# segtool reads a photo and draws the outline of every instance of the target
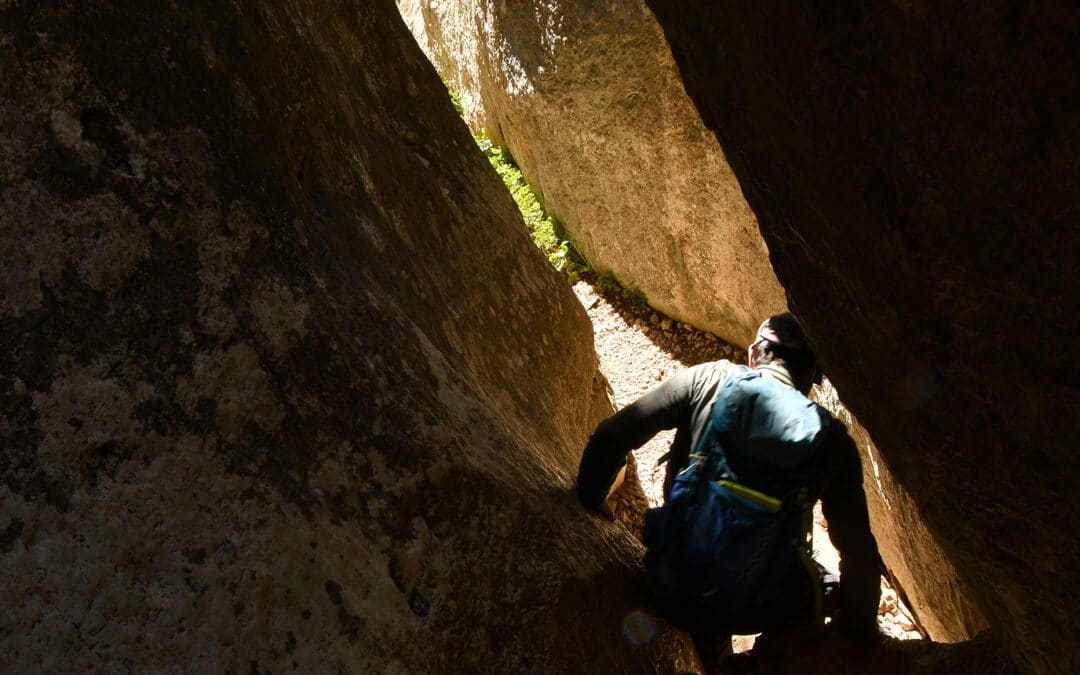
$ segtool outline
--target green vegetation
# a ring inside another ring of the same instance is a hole
[[[453,106],[459,116],[463,116],[463,106],[461,100],[461,93],[444,82],[446,85]]]
[[[611,298],[620,297],[638,309],[645,309],[648,305],[646,295],[634,284],[624,287],[619,283],[611,271],[605,271],[596,276],[595,283],[598,290],[604,295]]]
[[[612,272],[606,271],[596,277],[595,284],[599,291],[605,295],[609,296],[618,294],[621,288]]]
[[[568,238],[565,229],[559,221],[545,211],[537,195],[527,183],[509,151],[495,144],[482,134],[476,141],[508,189],[517,204],[533,240],[557,270],[566,274],[571,282],[590,270],[589,264]]]
[[[574,247],[561,223],[545,211],[540,200],[525,180],[519,168],[508,150],[495,145],[486,135],[481,135],[476,141],[510,192],[517,204],[534,242],[544,253],[557,270],[566,274],[571,283],[582,277],[593,277],[597,288],[606,296],[613,298],[620,297],[638,309],[644,309],[648,305],[646,295],[635,285],[621,286],[611,271],[597,273],[578,250]]]
[[[621,298],[639,309],[647,307],[647,296],[635,285],[621,286],[611,271],[598,273],[591,267],[586,259],[574,246],[561,222],[546,212],[540,199],[529,185],[508,149],[496,145],[483,133],[475,140],[515,200],[534,242],[558,271],[564,273],[572,284],[579,278],[593,278],[599,291],[610,298]],[[453,105],[459,114],[463,114],[461,93],[445,82]]]
[[[648,305],[647,296],[634,283],[622,289],[622,297],[640,310],[644,310]]]

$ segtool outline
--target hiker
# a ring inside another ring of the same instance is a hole
[[[646,513],[646,578],[655,610],[691,633],[704,661],[715,661],[731,653],[730,635],[776,630],[822,619],[826,591],[833,605],[833,625],[858,642],[876,638],[880,564],[876,543],[870,531],[859,454],[844,426],[806,396],[819,376],[816,359],[795,316],[786,312],[763,321],[749,350],[749,368],[723,360],[684,369],[597,426],[584,451],[577,476],[577,495],[584,506],[612,518],[611,499],[623,477],[627,452],[640,447],[661,429],[677,429],[668,454],[663,506]],[[822,578],[825,569],[810,560],[807,536],[812,526],[810,508],[820,498],[831,538],[841,557],[839,590],[834,576]],[[724,509],[715,513],[742,513],[742,517],[700,515],[711,508]]]

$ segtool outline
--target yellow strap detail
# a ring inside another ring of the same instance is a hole
[[[741,484],[726,480],[717,480],[717,485],[726,488],[738,496],[750,502],[763,507],[771,511],[775,512],[779,511],[782,506],[782,500],[770,496]]]

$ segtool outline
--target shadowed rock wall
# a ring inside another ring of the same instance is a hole
[[[665,630],[647,647],[633,648],[622,638],[621,619],[635,605],[633,572],[640,550],[626,531],[584,515],[569,489],[580,449],[592,426],[609,410],[584,313],[567,287],[533,249],[510,199],[450,106],[440,83],[388,0],[378,2],[0,3],[0,492],[0,581],[7,599],[0,625],[0,669],[16,672],[125,670],[423,672],[685,670],[690,662],[679,637]]]
[[[401,0],[398,4],[425,52],[461,93],[465,117],[475,129],[487,128],[508,143],[526,172],[540,182],[551,208],[557,208],[595,263],[614,268],[622,278],[639,280],[655,305],[743,345],[751,341],[757,321],[786,307],[764,248],[757,244],[757,225],[712,133],[705,129],[681,85],[669,48],[652,14],[639,2],[600,7],[576,0],[551,3],[438,2]],[[886,478],[870,476],[871,513],[883,558],[917,610],[923,627],[935,641],[956,641],[970,638],[986,626],[902,488],[889,478],[885,462],[876,460],[871,440],[833,393],[828,399],[834,412],[845,417],[860,440],[868,468],[877,465]],[[726,326],[722,314],[739,317]]]
[[[886,460],[868,432],[843,404],[831,383],[827,380],[816,390],[816,399],[845,424],[862,457],[863,483],[871,524],[891,585],[904,595],[905,603],[928,638],[936,642],[952,643],[970,640],[988,627],[986,619],[972,599],[970,590],[959,577],[954,567],[924,523],[918,507],[904,487],[897,482]]]
[[[461,93],[465,117],[476,132],[484,129],[497,142],[509,147],[527,179],[541,191],[547,209],[564,222],[576,245],[597,269],[612,270],[623,284],[637,284],[653,306],[674,317],[709,330],[736,344],[749,344],[761,317],[787,310],[786,298],[771,268],[756,222],[713,134],[706,129],[683,88],[669,48],[655,20],[642,1],[599,3],[583,0],[462,1],[400,0],[399,4],[423,48],[449,83]]]
[[[1064,3],[989,2],[963,7],[916,2],[834,3],[812,10],[792,4],[649,0],[671,43],[688,91],[719,139],[757,215],[779,277],[834,382],[875,440],[898,482],[903,486],[1019,667],[1028,672],[1077,672],[1078,545],[1077,453],[1080,366],[1072,355],[1076,333],[1078,181],[1080,11]]]

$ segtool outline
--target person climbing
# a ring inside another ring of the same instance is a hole
[[[843,424],[805,396],[819,379],[818,363],[795,316],[786,312],[763,321],[749,350],[749,368],[723,360],[686,368],[598,425],[584,449],[576,482],[577,497],[586,508],[612,518],[613,496],[623,478],[627,454],[664,429],[677,429],[668,454],[663,506],[647,511],[644,531],[646,580],[653,608],[676,625],[689,631],[706,665],[720,663],[731,653],[731,635],[775,631],[832,617],[833,626],[860,643],[877,637],[880,562],[876,542],[870,530],[859,453]],[[820,498],[830,537],[841,557],[840,584],[810,557],[811,508]]]

